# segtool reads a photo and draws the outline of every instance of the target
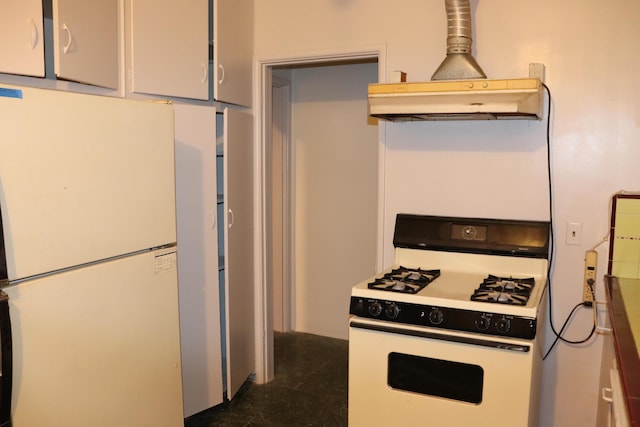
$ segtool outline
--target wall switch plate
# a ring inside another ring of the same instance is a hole
[[[571,245],[581,245],[582,229],[582,224],[577,222],[569,222],[567,225],[566,244]]]
[[[587,305],[591,306],[595,299],[594,293],[595,289],[597,266],[597,252],[594,250],[588,250],[585,254],[584,279],[583,286],[583,302]]]

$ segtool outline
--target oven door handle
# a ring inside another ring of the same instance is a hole
[[[421,338],[425,338],[471,345],[481,346],[523,353],[528,353],[531,348],[529,345],[515,344],[476,338],[466,337],[454,335],[449,335],[417,330],[400,328],[386,325],[381,325],[359,322],[356,320],[350,320],[350,327],[374,331],[397,334]]]

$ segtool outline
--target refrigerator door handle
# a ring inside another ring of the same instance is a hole
[[[12,386],[12,347],[11,324],[8,303],[9,299],[6,293],[0,290],[0,357],[1,361],[0,366],[0,427],[11,427],[11,408]]]

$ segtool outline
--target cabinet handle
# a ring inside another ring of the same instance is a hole
[[[613,400],[612,395],[612,389],[608,387],[603,387],[601,391],[601,396],[603,400],[609,403],[612,403]],[[608,397],[607,395],[608,393]]]
[[[234,214],[232,210],[233,209],[228,209],[229,217],[229,223],[228,227],[231,228],[233,226],[234,220]]]
[[[216,226],[216,217],[214,211],[211,210],[209,213],[210,215],[210,219],[211,223],[210,228],[212,230],[214,230]]]
[[[67,42],[65,46],[63,48],[63,54],[67,54],[70,48],[73,41],[72,33],[66,23],[63,23],[63,29],[67,34]]]
[[[599,317],[598,312],[598,305],[604,305],[606,308],[607,304],[607,303],[603,301],[599,301],[595,300],[593,308],[594,324],[596,328],[596,332],[599,333],[608,333],[612,332],[612,328],[608,328],[604,326],[601,326]]]
[[[206,83],[208,79],[208,68],[206,64],[202,63],[201,65],[203,73],[203,76],[201,80],[201,83]]]
[[[34,50],[38,42],[38,33],[36,25],[33,19],[29,17],[29,25],[31,30],[30,35],[30,48]]]
[[[225,76],[225,72],[224,68],[220,63],[219,67],[220,71],[220,75],[219,84],[223,84]]]

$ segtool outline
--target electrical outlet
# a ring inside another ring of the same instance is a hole
[[[597,252],[594,250],[588,250],[585,254],[584,280],[583,285],[583,302],[587,305],[592,305],[595,299],[595,294],[594,296],[596,279],[597,261]]]

